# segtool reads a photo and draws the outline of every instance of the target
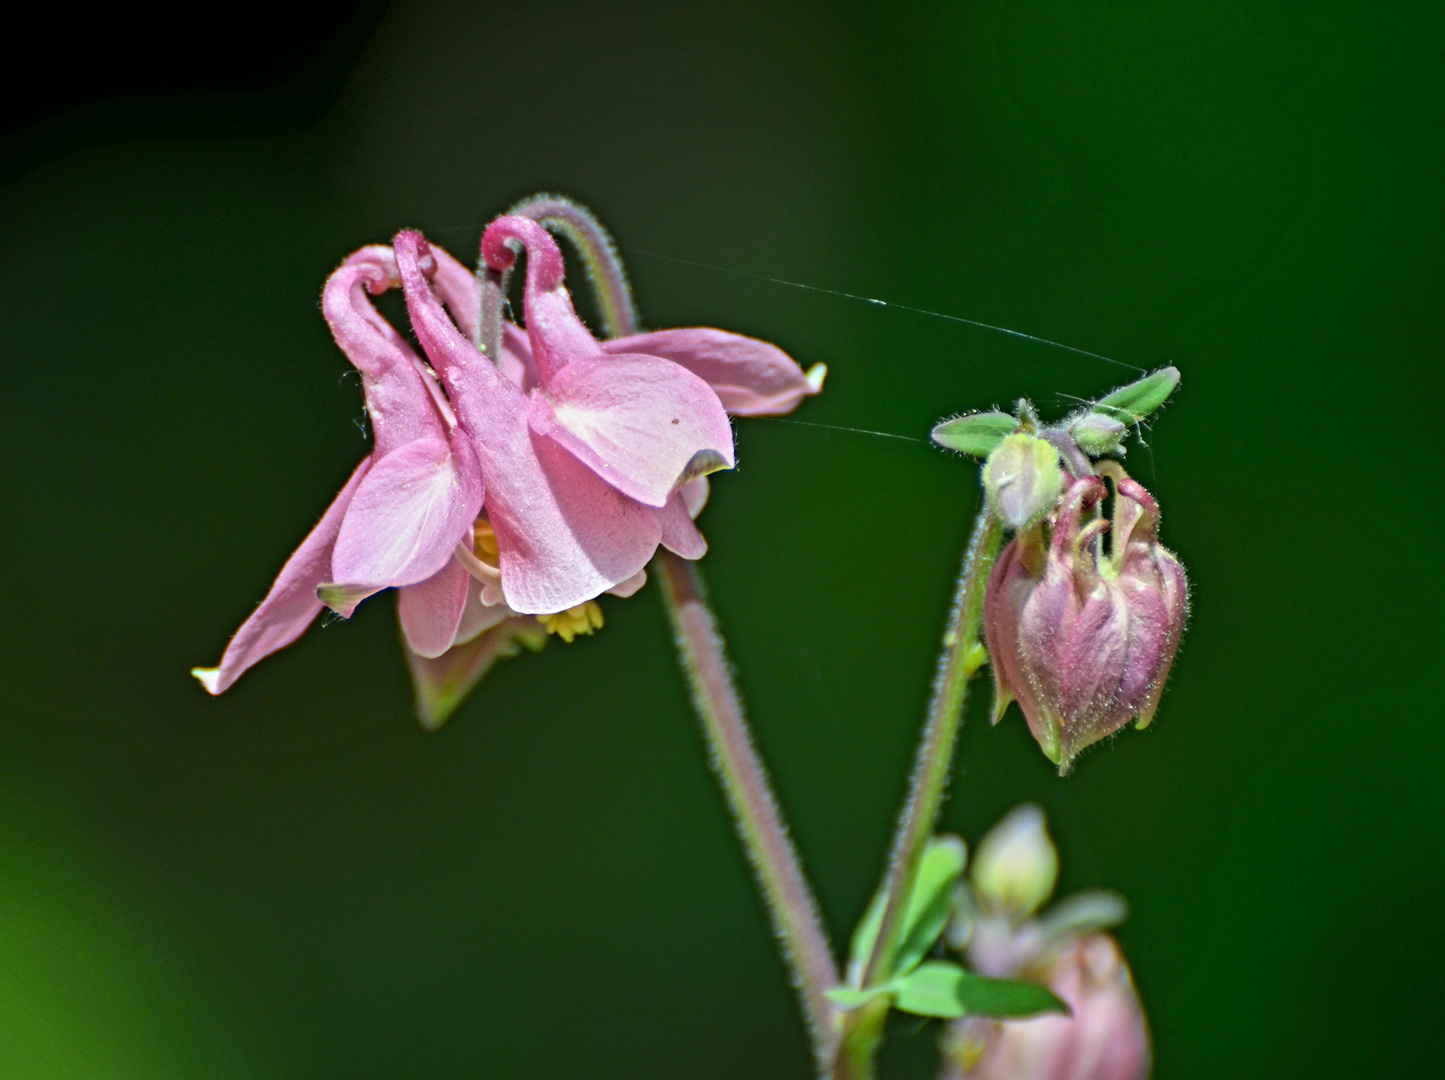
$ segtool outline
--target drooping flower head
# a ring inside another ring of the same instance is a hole
[[[611,240],[586,210],[554,197],[540,197],[492,223],[483,239],[483,271],[508,272],[522,249],[528,253],[523,305],[527,330],[502,322],[497,342],[488,350],[477,323],[455,320],[456,305],[440,275],[430,276],[435,296],[422,287],[431,273],[421,238],[407,233],[396,241],[399,261],[418,270],[403,272],[414,328],[476,443],[488,481],[488,500],[475,551],[458,550],[458,557],[483,584],[482,600],[535,614],[549,632],[568,640],[602,626],[602,612],[594,600],[602,591],[629,597],[647,580],[643,566],[659,543],[685,558],[701,557],[707,544],[692,523],[708,497],[706,473],[732,462],[731,428],[724,415],[777,415],[820,390],[827,369],[817,364],[806,373],[784,352],[766,342],[711,328],[664,329],[598,342],[576,316],[564,283],[561,252],[538,220],[563,226],[588,258],[592,273],[612,282],[610,325],[626,331],[635,317]],[[493,653],[492,636],[516,640],[513,621],[433,662],[411,661],[417,689],[424,722],[438,724],[487,666],[472,660]],[[504,380],[478,361],[494,357]]]
[[[376,445],[284,569],[266,599],[236,633],[218,667],[194,672],[211,693],[223,693],[247,667],[299,637],[325,605],[347,617],[367,595],[395,586],[423,724],[437,726],[494,661],[523,647],[539,648],[550,632],[568,641],[601,625],[600,593],[629,596],[646,582],[644,567],[660,543],[686,558],[700,558],[707,546],[693,521],[707,499],[707,473],[734,463],[729,416],[785,413],[822,388],[823,365],[806,372],[774,345],[718,330],[690,327],[598,342],[575,315],[566,289],[560,249],[533,217],[587,226],[599,240],[588,263],[625,283],[607,235],[580,206],[550,197],[497,220],[484,239],[484,268],[510,268],[520,250],[527,251],[526,331],[504,322],[490,352],[483,341],[479,277],[411,231],[399,234],[394,248],[375,246],[357,251],[328,281],[321,305],[339,346],[360,372]],[[401,285],[429,367],[373,308],[367,296]],[[617,329],[632,330],[630,296]]]
[[[1069,1006],[1069,1013],[1000,1021],[972,1016],[949,1025],[943,1038],[944,1080],[1145,1080],[1151,1063],[1150,1039],[1143,1011],[1126,961],[1116,941],[1104,931],[1126,919],[1128,907],[1122,897],[1100,889],[1076,893],[1040,912],[1052,893],[1059,860],[1038,806],[1018,806],[982,840],[967,882],[956,894],[954,915],[947,932],[949,942],[964,954],[972,970],[989,976],[1018,978],[1042,984]]]
[[[968,1020],[953,1026],[945,1045],[945,1078],[960,1080],[1144,1080],[1149,1074],[1152,1056],[1148,1031],[1130,970],[1115,940],[1107,934],[1094,934],[1072,940],[1049,956],[1031,975],[1070,1007],[1070,1015],[1047,1015],[1010,1021]]]
[[[1105,518],[1085,518],[1106,494],[1103,479],[1093,476],[1072,481],[1061,501],[1046,544],[1038,527],[1020,534],[1003,551],[994,567],[985,601],[984,626],[995,678],[997,719],[1010,700],[1017,700],[1039,745],[1063,772],[1081,750],[1137,718],[1141,728],[1154,716],[1183,628],[1187,611],[1187,584],[1181,563],[1157,541],[1158,507],[1150,494],[1113,462],[1100,467],[1116,482],[1113,528]],[[1105,552],[1100,538],[1110,530],[1113,546]]]
[[[994,723],[1016,699],[1040,748],[1065,773],[1078,752],[1137,718],[1143,728],[1154,715],[1185,625],[1188,602],[1186,577],[1178,559],[1158,542],[1159,508],[1153,497],[1114,460],[1093,461],[1105,454],[1124,454],[1124,436],[1165,402],[1179,383],[1179,371],[1169,366],[1121,387],[1057,424],[1043,425],[1028,400],[1019,401],[1015,415],[995,411],[966,414],[940,423],[932,432],[935,443],[983,459],[982,480],[995,528],[1015,534],[992,567],[983,603],[983,628],[995,684]],[[1112,523],[1100,514],[1109,481],[1115,496]]]

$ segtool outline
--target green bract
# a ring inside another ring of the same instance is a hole
[[[1161,406],[1169,397],[1180,381],[1180,373],[1176,367],[1166,367],[1124,387],[1119,388],[1095,402],[1092,411],[1111,417],[1127,424],[1141,421]]]
[[[1070,1013],[1068,1005],[1042,985],[1020,980],[993,978],[977,975],[950,961],[930,960],[886,984],[866,990],[839,988],[828,991],[826,996],[843,1009],[850,1010],[885,995],[891,995],[894,1008],[916,1015],[954,1020],[968,1015],[1001,1018],[1021,1018],[1051,1012]]]
[[[1003,439],[1017,430],[1018,422],[1015,417],[1002,412],[992,411],[970,414],[945,421],[937,425],[932,432],[932,441],[946,448],[979,457],[985,457],[993,451]]]
[[[945,961],[930,961],[922,964],[907,976],[894,982],[895,1007],[902,1011],[924,1016],[953,1019],[969,1015],[996,1017],[1026,1017],[1048,1012],[1070,1012],[1067,1005],[1042,985],[1017,980],[992,978],[974,974],[953,963]]]

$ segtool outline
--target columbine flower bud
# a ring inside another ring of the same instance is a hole
[[[1038,743],[1063,774],[1079,751],[1138,717],[1141,728],[1152,719],[1184,626],[1187,607],[1186,578],[1179,561],[1156,541],[1159,510],[1151,495],[1114,462],[1105,462],[1099,471],[1114,480],[1116,493],[1111,550],[1103,552],[1100,537],[1111,525],[1102,518],[1083,519],[1105,494],[1104,482],[1096,476],[1073,481],[1061,500],[1047,547],[1038,530],[1020,535],[1001,554],[992,573],[985,601],[984,626],[996,684],[995,723],[1010,700],[1017,700]]]
[[[1014,531],[1023,530],[1037,523],[1054,507],[1062,488],[1063,479],[1057,450],[1047,442],[1027,434],[1017,433],[1005,437],[988,457],[983,470],[983,479],[990,507],[1003,524]]]
[[[975,897],[988,911],[1006,915],[1014,922],[1033,914],[1052,894],[1058,874],[1058,854],[1048,834],[1042,810],[1035,805],[1026,804],[1016,808],[984,837],[975,855],[970,875]]]
[[[1113,938],[1104,933],[1073,940],[1037,972],[1041,978],[1072,1009],[1072,1016],[1052,1015],[1030,1019],[1000,1022],[971,1019],[952,1026],[945,1044],[945,1077],[976,1080],[1143,1080],[1149,1073],[1151,1054],[1146,1021],[1126,962]]]
[[[1122,442],[1128,430],[1123,422],[1113,417],[1090,411],[1068,426],[1068,432],[1080,449],[1093,458],[1106,454],[1122,453]]]

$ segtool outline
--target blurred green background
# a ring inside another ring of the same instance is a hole
[[[213,701],[186,672],[211,662],[364,452],[359,394],[316,309],[323,278],[348,251],[411,225],[468,260],[488,218],[534,190],[562,191],[594,207],[622,243],[649,326],[715,325],[772,339],[832,376],[797,419],[922,438],[940,416],[1029,396],[1054,414],[1129,377],[1109,364],[923,316],[772,283],[774,277],[1012,327],[1146,367],[1177,363],[1183,390],[1128,462],[1164,505],[1164,537],[1193,574],[1193,619],[1155,726],[1097,747],[1061,782],[1013,715],[992,730],[976,693],[945,824],[972,839],[1023,799],[1044,805],[1063,853],[1063,888],[1117,887],[1136,909],[1122,936],[1153,1023],[1159,1078],[1424,1076],[1441,1058],[1442,867],[1439,519],[1431,469],[1441,347],[1440,7],[1392,4],[892,3],[354,4],[263,86],[161,89],[75,107],[5,134],[0,233],[8,281],[0,324],[5,592],[0,647],[0,1075],[7,1077],[801,1077],[809,1074],[803,1033],[677,675],[656,590],[605,603],[602,633],[502,664],[438,735],[416,726],[390,599],[310,634]],[[977,494],[972,469],[924,444],[757,419],[738,423],[740,468],[714,479],[705,566],[753,717],[834,937],[844,941],[876,880],[913,749],[952,579]],[[935,1028],[897,1024],[884,1057],[886,1077],[931,1076]]]

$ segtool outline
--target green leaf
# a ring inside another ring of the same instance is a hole
[[[902,927],[899,947],[894,959],[893,972],[906,972],[915,966],[937,941],[947,923],[950,913],[952,895],[966,863],[966,848],[962,840],[953,835],[930,838],[921,860]],[[873,950],[887,894],[880,888],[854,934],[850,951],[853,970],[861,971],[866,965]]]
[[[933,947],[946,927],[952,908],[952,896],[966,864],[966,848],[962,840],[954,836],[943,836],[930,839],[921,861],[905,920],[903,935],[893,966],[894,973],[905,973],[913,969]]]
[[[928,961],[892,984],[897,1009],[918,1015],[949,1019],[970,1015],[1004,1018],[1028,1017],[1048,1012],[1070,1013],[1068,1006],[1045,988],[1037,984],[1015,980],[990,978],[970,973],[957,965],[946,961]]]
[[[901,1011],[935,1018],[956,1018],[964,1016],[967,1011],[960,998],[959,987],[967,973],[958,965],[944,961],[930,961],[920,965],[907,975],[895,981],[893,988],[895,995],[894,1005]]]
[[[1135,423],[1145,418],[1161,406],[1169,397],[1180,381],[1180,372],[1173,366],[1162,369],[1126,386],[1117,389],[1097,401],[1092,410],[1126,423]]]
[[[824,992],[824,996],[846,1011],[856,1008],[882,995],[891,992],[887,985],[865,990],[854,989],[849,987],[837,987]]]
[[[939,423],[932,431],[933,441],[944,447],[975,456],[986,457],[1006,436],[1015,432],[1018,426],[1016,418],[1006,413],[991,411],[970,414]]]

